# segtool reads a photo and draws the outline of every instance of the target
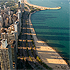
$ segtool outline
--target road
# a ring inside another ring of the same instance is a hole
[[[19,56],[18,57],[20,58],[20,61],[21,62],[20,64],[22,69],[27,69],[27,67],[25,66],[26,65],[26,59],[32,68],[31,69],[34,69],[37,70],[38,69],[46,70],[43,66],[37,62],[35,58],[36,57],[35,49],[33,50],[34,56],[32,55],[30,46],[32,46],[32,48],[34,48],[33,44],[31,40],[32,39],[30,34],[30,29],[29,29],[29,18],[28,18],[28,12],[25,12],[23,16],[23,24],[22,24],[22,30],[21,30],[22,32],[21,32],[21,36],[19,37],[20,46],[18,48],[19,49],[19,53],[18,52]],[[28,57],[31,56],[31,58],[33,59],[33,61]],[[28,53],[27,53],[27,47],[28,47]],[[24,62],[23,62],[23,57],[24,57]],[[25,44],[27,43],[28,45]],[[28,41],[26,42],[26,40]],[[28,54],[29,53],[29,55]],[[35,56],[35,57],[34,56]]]

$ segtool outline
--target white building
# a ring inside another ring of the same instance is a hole
[[[17,20],[14,25],[15,30],[15,32],[16,30],[18,37],[21,31],[21,27],[19,22]]]
[[[1,14],[0,15],[0,25],[2,28],[3,24],[3,20]]]
[[[6,48],[8,44],[7,43],[7,39],[5,40],[6,39],[2,39],[1,44],[2,42],[2,48]]]

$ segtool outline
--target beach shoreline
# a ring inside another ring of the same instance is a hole
[[[30,13],[30,15],[29,15],[29,25],[30,25],[31,32],[33,37],[36,48],[37,51],[36,52],[37,52],[37,54],[42,60],[45,64],[47,64],[49,67],[53,68],[55,70],[57,69],[57,70],[64,70],[64,69],[66,70],[69,70],[69,68],[66,62],[60,55],[57,53],[56,50],[53,49],[53,48],[47,45],[44,41],[38,40],[38,38],[37,38],[34,28],[33,27],[32,23],[31,23],[31,16],[33,13]],[[24,0],[24,1],[27,1],[27,0]],[[34,13],[35,13],[35,12]],[[66,69],[65,69],[66,68]]]
[[[36,7],[42,10],[50,10],[50,9],[52,10],[57,9],[55,10],[60,9],[62,8],[60,7],[56,7],[50,8],[52,7],[46,7],[35,5],[28,3],[27,0],[24,0],[24,4],[25,3],[31,6]]]
[[[36,48],[36,52],[38,56],[42,59],[42,61],[50,67],[54,69],[52,70],[57,70],[55,69],[60,70],[58,69],[63,70],[65,69],[60,68],[62,67],[67,69],[64,70],[66,70],[70,69],[69,68],[66,62],[56,51],[57,50],[55,50],[51,47],[47,45],[44,41],[38,40],[38,39],[35,34],[36,34],[32,24],[31,21],[31,15],[33,14],[32,12],[29,16],[29,22],[31,23],[29,23],[31,31],[34,41]],[[46,52],[48,53],[45,53]]]

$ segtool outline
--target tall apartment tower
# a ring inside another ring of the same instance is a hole
[[[13,23],[12,22],[12,18],[10,14],[9,16],[9,24]]]
[[[21,9],[18,9],[18,20],[21,19]]]
[[[11,12],[10,11],[10,7],[7,7],[8,15],[12,15],[10,14]]]
[[[7,43],[7,39],[2,39],[0,47],[0,54],[1,66],[1,70],[13,70],[12,55],[11,50],[10,44],[9,46]]]
[[[13,23],[12,22],[12,19],[11,14],[10,7],[7,7],[8,15],[9,20],[9,24]]]
[[[5,26],[5,16],[3,12],[1,16],[2,16],[2,26]]]
[[[11,51],[13,52],[11,53],[12,54],[12,62],[16,64],[13,64],[13,68],[14,68],[14,70],[16,70],[16,66],[17,66],[17,52],[19,52],[17,51],[17,40],[19,39],[17,38],[17,32],[12,31],[12,33],[1,33],[1,39],[7,39],[8,41],[6,42],[11,45],[10,47],[11,47]],[[13,46],[13,47],[12,47]]]
[[[6,32],[2,33],[1,34],[1,39],[7,39],[8,41],[8,33],[4,33]]]
[[[18,19],[20,26],[20,33],[21,31],[21,24],[22,26],[21,19],[21,11],[22,10],[18,9]]]
[[[4,9],[6,9],[6,5],[3,5]]]
[[[20,1],[18,1],[18,8],[20,8]]]
[[[17,20],[14,24],[15,31],[16,31],[18,36],[19,36],[21,28],[20,29],[20,24]]]
[[[2,28],[3,24],[3,18],[0,12],[0,25]]]
[[[21,11],[24,12],[24,4],[25,3],[21,2]]]

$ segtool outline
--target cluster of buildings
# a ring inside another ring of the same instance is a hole
[[[13,15],[13,11],[10,11],[10,7],[7,7],[7,9],[4,5],[4,10],[1,10],[0,8],[0,26],[1,24],[0,31],[0,69],[3,70],[11,70],[15,69],[16,70],[17,64],[17,56],[18,48],[17,50],[18,46],[18,37],[21,31],[21,24],[22,26],[21,20],[22,14],[24,11],[24,4],[25,3],[21,2],[22,3],[18,2],[18,10],[15,15],[14,13]],[[6,26],[8,28],[3,28],[3,26]]]
[[[8,7],[6,8],[4,4],[4,10],[1,10],[0,8],[0,22],[1,26],[6,26],[6,27],[10,25],[11,24],[13,19],[12,20],[12,16],[13,12],[11,10],[10,12],[10,7]]]

